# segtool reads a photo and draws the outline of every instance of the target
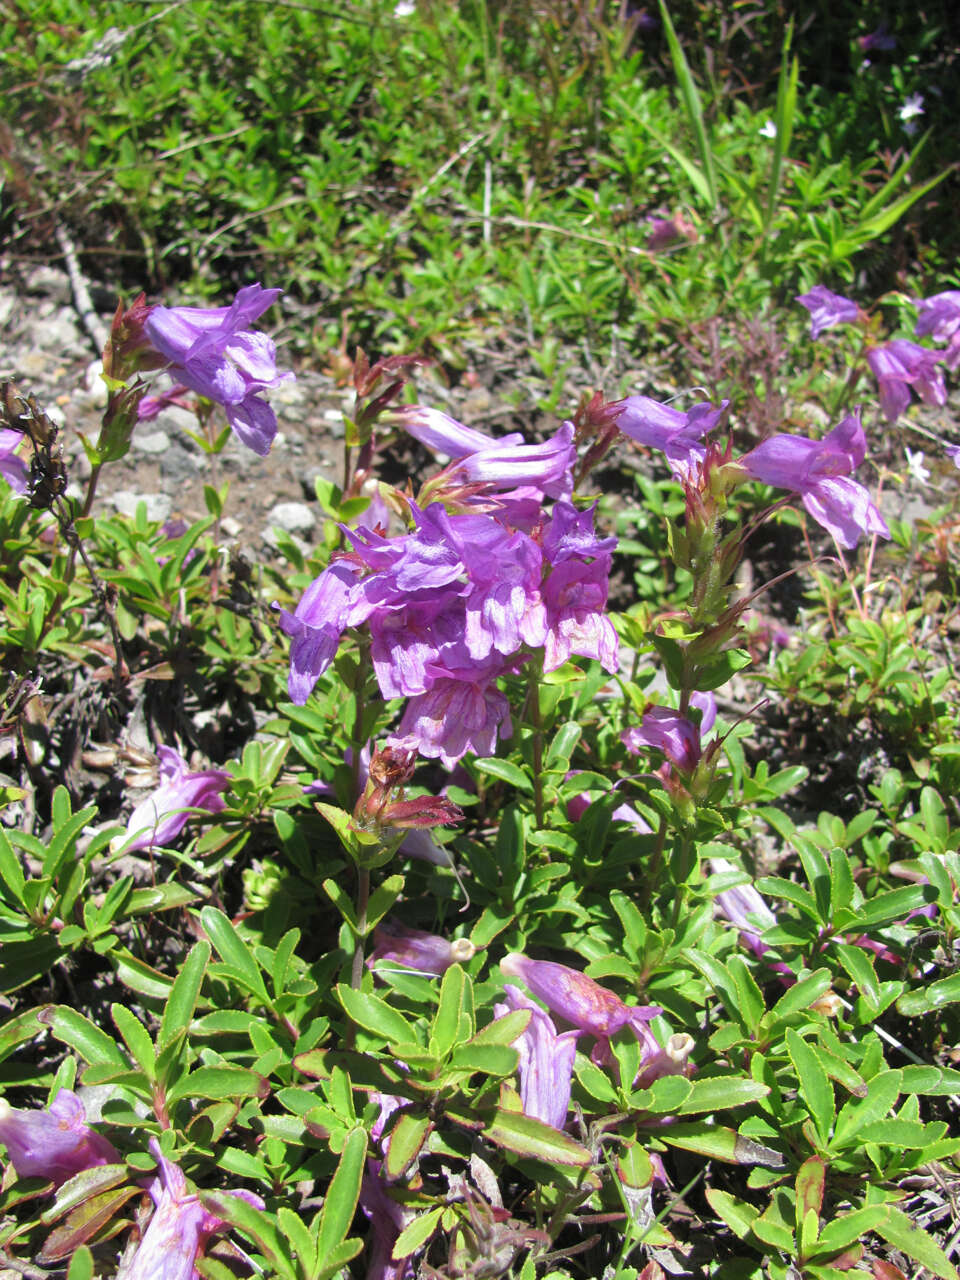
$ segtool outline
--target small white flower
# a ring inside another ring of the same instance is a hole
[[[922,450],[915,452],[905,445],[905,452],[907,463],[907,469],[910,476],[921,484],[925,484],[929,481],[931,473],[923,464],[924,460],[924,454]]]
[[[415,11],[416,7],[415,0],[399,0],[394,9],[394,18],[403,18],[411,16]]]
[[[898,114],[901,121],[905,123],[910,121],[924,114],[924,110],[923,105],[924,99],[922,94],[917,93],[908,97],[899,109]]]
[[[772,120],[768,120],[759,130],[760,135],[772,139],[777,137],[777,130],[776,126]]]

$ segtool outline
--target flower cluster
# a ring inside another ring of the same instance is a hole
[[[547,514],[542,505],[545,497],[568,493],[574,452],[569,424],[543,446],[513,446],[507,451],[441,414],[406,415],[412,432],[455,455],[459,478],[471,481],[473,499],[467,512],[451,515],[439,501],[422,508],[410,501],[411,531],[391,538],[370,527],[342,528],[351,549],[336,558],[308,589],[294,612],[281,611],[281,627],[292,638],[289,690],[292,701],[302,705],[334,657],[345,629],[367,627],[373,668],[384,699],[409,698],[394,744],[451,766],[468,751],[492,755],[498,738],[512,733],[508,701],[496,685],[500,676],[517,671],[533,650],[542,650],[543,669],[551,672],[573,655],[597,659],[611,673],[617,668],[617,637],[604,612],[614,538],[599,539],[594,530],[594,508],[580,512],[562,495]]]

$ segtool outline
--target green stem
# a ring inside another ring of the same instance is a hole
[[[528,684],[530,713],[534,729],[532,742],[533,762],[533,775],[535,818],[537,830],[542,829],[544,825],[543,764],[543,729],[539,693],[539,678],[542,672],[541,663],[531,661]]]
[[[370,870],[360,868],[358,872],[356,910],[358,930],[352,965],[351,987],[358,991],[362,981],[367,929],[367,912],[370,889]]]

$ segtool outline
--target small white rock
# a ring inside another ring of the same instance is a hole
[[[148,519],[154,521],[165,521],[172,511],[172,500],[164,494],[140,494],[130,491],[122,490],[113,494],[111,501],[119,513],[133,518],[140,502],[144,502],[146,506]]]
[[[292,534],[312,532],[316,524],[316,519],[313,513],[304,503],[294,502],[282,502],[274,506],[268,513],[268,520],[270,524]]]

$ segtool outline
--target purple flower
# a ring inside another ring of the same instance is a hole
[[[583,511],[578,511],[570,502],[560,501],[555,504],[551,518],[544,528],[542,539],[543,554],[550,564],[557,565],[573,558],[587,558],[610,557],[617,545],[617,537],[613,535],[601,539],[597,537],[594,526],[595,514],[598,503],[594,503]]]
[[[849,474],[865,457],[866,443],[858,408],[820,441],[787,434],[775,435],[744,456],[739,462],[753,479],[800,494],[806,510],[846,548],[854,548],[864,532],[889,538],[890,532],[864,486],[849,478]]]
[[[943,406],[946,402],[946,391],[942,374],[936,367],[940,356],[906,339],[895,339],[882,346],[867,351],[867,361],[878,381],[881,406],[888,421],[892,423],[906,410],[910,400],[909,387],[914,386],[923,401],[929,405]]]
[[[631,396],[619,402],[619,411],[616,421],[618,428],[633,440],[664,452],[673,473],[680,477],[688,475],[707,452],[699,440],[717,425],[729,405],[729,400],[724,400],[718,409],[706,402],[697,403],[687,414],[643,396]]]
[[[944,291],[925,300],[918,300],[919,314],[915,329],[915,336],[932,336],[935,341],[949,343],[942,359],[949,369],[955,370],[960,362],[960,291]]]
[[[5,1099],[0,1099],[0,1140],[6,1148],[9,1158],[19,1178],[37,1177],[50,1180],[58,1187],[79,1172],[93,1167],[121,1162],[121,1157],[109,1140],[87,1126],[84,1107],[78,1096],[70,1090],[60,1089],[47,1110],[14,1109]]]
[[[653,747],[660,750],[674,767],[685,773],[689,773],[696,768],[701,756],[700,733],[697,727],[686,717],[665,707],[656,706],[649,709],[644,715],[640,726],[625,730],[620,737],[629,752],[637,754],[645,747]]]
[[[23,495],[27,492],[28,469],[23,460],[14,452],[24,439],[24,434],[11,429],[1,429],[0,434],[0,475],[16,493]]]
[[[371,967],[376,960],[388,960],[394,965],[441,977],[452,964],[466,962],[475,954],[476,948],[469,939],[463,938],[454,941],[417,929],[407,927],[395,920],[385,919],[374,930],[374,948],[367,961]]]
[[[160,786],[134,809],[127,824],[127,838],[121,842],[126,852],[166,845],[182,831],[190,817],[190,810],[198,809],[213,813],[221,812],[226,805],[220,795],[230,784],[230,775],[223,770],[213,769],[192,773],[188,771],[185,759],[173,748],[162,746],[157,749],[160,762]]]
[[[179,1166],[164,1158],[156,1138],[148,1143],[161,1171],[148,1188],[156,1209],[131,1260],[117,1272],[117,1280],[197,1280],[196,1260],[210,1236],[224,1227],[224,1221],[203,1207],[196,1193],[188,1192],[185,1176]],[[261,1210],[265,1202],[246,1190],[227,1193],[242,1198]]]
[[[511,433],[495,440],[474,429],[465,426],[443,412],[418,404],[401,407],[392,412],[389,419],[431,450],[455,459],[489,451],[509,450],[512,446],[525,445],[522,433]]]
[[[514,1043],[519,1055],[520,1095],[524,1114],[559,1129],[564,1128],[570,1101],[573,1068],[579,1029],[558,1034],[549,1015],[515,986],[508,984],[504,987],[507,1004],[495,1004],[494,1012],[497,1019],[515,1010],[526,1009],[531,1011],[531,1021]]]
[[[274,302],[282,290],[264,288],[258,283],[240,289],[231,307],[213,308],[152,308],[143,325],[153,348],[169,361],[168,372],[180,383],[224,407],[230,425],[242,443],[262,457],[268,453],[277,429],[275,413],[260,393],[294,377],[293,373],[277,373],[274,342],[266,335],[246,328]]]
[[[944,451],[958,469],[960,469],[960,445],[946,445]]]
[[[669,218],[648,218],[650,233],[647,242],[648,252],[657,253],[681,241],[691,242],[697,239],[696,227],[681,214],[676,214]]]
[[[856,321],[860,311],[857,304],[844,296],[834,293],[823,286],[819,285],[806,294],[796,296],[796,301],[800,302],[811,313],[811,338],[816,339],[825,329]]]
[[[859,37],[857,42],[861,50],[865,53],[876,51],[892,51],[896,46],[896,37],[889,34],[885,24],[881,24],[875,31]]]
[[[770,948],[761,941],[760,932],[777,925],[776,916],[752,884],[742,884],[716,893],[715,906],[727,919],[739,929],[741,941],[760,958]],[[713,858],[710,862],[711,871],[717,875],[735,871],[734,864],[725,859]]]
[[[598,660],[609,673],[617,672],[619,651],[617,634],[605,611],[609,582],[610,557],[600,557],[590,563],[574,560],[566,560],[553,569],[542,590],[546,624],[543,663],[544,672],[549,672],[558,668],[573,654]]]
[[[412,1256],[397,1260],[393,1258],[393,1249],[402,1231],[415,1217],[414,1210],[401,1206],[389,1193],[390,1181],[387,1177],[382,1162],[368,1157],[362,1179],[359,1200],[360,1208],[371,1224],[367,1261],[366,1280],[405,1280],[413,1274]]]
[[[346,612],[350,591],[356,579],[356,571],[348,562],[338,560],[328,566],[310,585],[293,613],[280,609],[280,627],[291,639],[288,690],[292,703],[304,705],[317,681],[335,657],[346,621]]]
[[[628,1006],[613,992],[605,988],[583,973],[556,962],[531,960],[520,953],[510,953],[501,961],[500,968],[507,976],[520,978],[535,996],[542,1000],[552,1012],[564,1018],[581,1031],[606,1040],[623,1027],[639,1019],[644,1022],[662,1011],[657,1006]]]
[[[512,735],[509,701],[495,686],[497,671],[494,664],[485,663],[473,670],[465,669],[436,678],[427,692],[409,700],[396,735],[388,741],[395,747],[411,749],[428,758],[439,758],[448,770],[469,751],[479,756],[495,755],[498,736],[505,739]]]

